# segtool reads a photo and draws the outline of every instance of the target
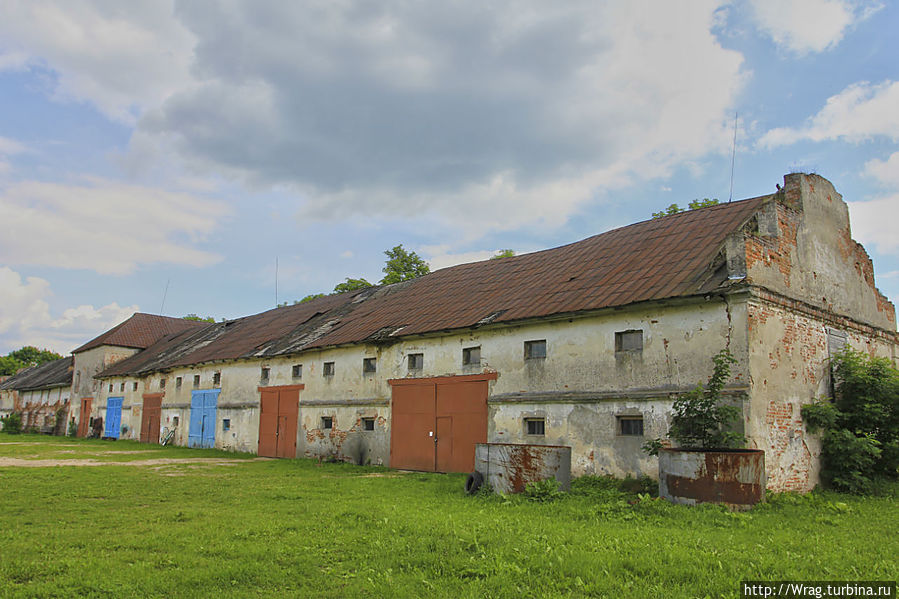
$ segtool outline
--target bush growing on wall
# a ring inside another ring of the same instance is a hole
[[[822,480],[835,489],[855,493],[871,493],[879,479],[899,479],[899,371],[885,358],[874,358],[847,348],[832,359],[832,368],[835,384],[835,399],[823,400],[803,407],[801,412],[809,431],[813,433],[820,432],[822,445]]]

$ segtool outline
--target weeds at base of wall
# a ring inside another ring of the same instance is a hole
[[[22,412],[12,412],[7,416],[0,419],[0,425],[1,423],[0,432],[8,434],[20,434],[22,431]]]

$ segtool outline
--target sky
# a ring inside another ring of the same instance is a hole
[[[787,172],[814,172],[829,179],[849,204],[853,236],[872,255],[877,285],[895,304],[899,291],[899,55],[899,3],[863,0],[634,1],[624,2],[467,1],[236,1],[0,0],[0,354],[31,344],[64,354],[137,312],[231,318],[254,314],[312,293],[329,292],[347,277],[380,281],[386,250],[400,244],[428,261],[432,269],[488,258],[502,248],[521,253],[559,246],[644,219],[669,205],[703,198],[740,199],[771,193]]]

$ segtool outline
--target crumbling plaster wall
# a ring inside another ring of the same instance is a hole
[[[94,377],[114,363],[138,353],[139,349],[104,345],[74,354],[72,387],[71,388],[70,416],[74,417],[76,423],[81,421],[81,398],[93,398],[90,416],[101,416],[105,418],[105,400],[101,411],[99,402],[104,383]]]
[[[19,395],[20,399],[19,407],[23,413],[23,428],[36,428],[40,431],[48,433],[53,432],[56,426],[56,413],[59,408],[69,408],[71,388],[67,386],[58,386],[56,387],[21,391]]]

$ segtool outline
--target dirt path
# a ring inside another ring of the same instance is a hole
[[[219,458],[163,458],[127,461],[100,461],[92,459],[28,459],[0,457],[0,467],[23,467],[30,468],[68,466],[88,467],[93,466],[149,466],[183,464],[237,465],[243,463],[259,461],[267,461],[274,458],[223,459]]]

